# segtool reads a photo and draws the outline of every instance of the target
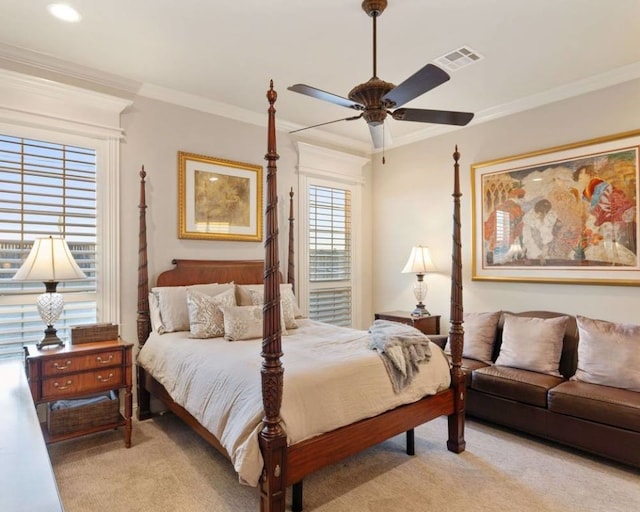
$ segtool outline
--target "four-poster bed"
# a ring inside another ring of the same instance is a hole
[[[268,103],[267,198],[264,261],[228,261],[174,260],[175,268],[161,273],[156,282],[157,287],[189,286],[204,283],[234,283],[238,285],[264,283],[260,379],[258,384],[262,400],[260,411],[261,420],[256,429],[261,466],[258,476],[262,512],[285,511],[286,487],[293,486],[293,510],[302,510],[302,481],[305,476],[403,432],[407,433],[407,453],[413,454],[413,428],[442,415],[448,416],[448,450],[458,453],[465,449],[464,426],[465,383],[461,367],[462,345],[463,341],[460,224],[459,152],[454,153],[454,196],[450,342],[452,362],[451,370],[442,354],[433,354],[434,367],[441,356],[445,362],[446,383],[428,383],[430,371],[422,370],[414,388],[405,394],[420,392],[417,396],[407,398],[402,394],[386,410],[364,413],[363,419],[337,424],[329,429],[308,432],[289,442],[287,436],[295,438],[293,423],[287,423],[285,412],[289,413],[291,408],[286,399],[283,406],[284,382],[283,356],[288,364],[287,384],[294,388],[301,380],[293,380],[297,372],[296,363],[305,364],[302,358],[296,359],[297,344],[303,344],[304,334],[287,335],[287,350],[283,350],[281,307],[281,279],[279,256],[277,206],[275,103],[277,96],[272,83],[267,94]],[[161,385],[161,371],[150,372],[148,362],[155,357],[147,356],[145,366],[137,361],[138,415],[140,420],[151,417],[150,396],[156,397],[232,461],[237,470],[235,453],[230,453],[228,435],[210,426],[218,424],[202,417],[199,409],[180,396],[180,383],[165,379]],[[142,351],[149,352],[145,344],[151,333],[147,262],[145,172],[141,170],[138,293],[138,341]],[[293,190],[290,195],[288,269],[288,282],[293,284]],[[345,339],[344,345],[362,344],[362,339]],[[211,343],[197,345],[198,350],[211,351]],[[156,344],[170,346],[171,336],[164,335],[163,341]],[[241,342],[223,342],[226,346],[243,347]],[[376,359],[375,367],[383,367],[374,351],[368,350]],[[305,323],[301,322],[301,333],[311,332]],[[217,396],[207,396],[207,402],[218,400]],[[197,359],[207,359],[205,351]],[[387,375],[386,388],[390,387]],[[162,362],[164,368],[171,365]]]

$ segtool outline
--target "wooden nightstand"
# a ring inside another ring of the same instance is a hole
[[[51,434],[48,430],[46,424],[42,425],[45,442],[50,443],[99,431],[125,426],[125,447],[131,447],[132,383],[132,344],[117,340],[78,344],[68,344],[63,347],[38,350],[35,345],[25,347],[27,376],[32,397],[35,404],[52,402],[57,400],[85,398],[98,393],[124,389],[124,417],[117,413],[118,420],[101,425],[95,425],[70,432],[59,434]]]
[[[427,335],[432,334],[440,334],[440,315],[436,315],[417,317],[413,317],[410,313],[401,311],[389,311],[391,312],[375,313],[375,319],[393,321],[411,325]]]

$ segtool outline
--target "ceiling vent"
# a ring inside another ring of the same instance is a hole
[[[483,59],[484,57],[474,50],[467,46],[463,46],[444,55],[435,59],[434,62],[439,66],[449,71],[456,71],[471,64]]]

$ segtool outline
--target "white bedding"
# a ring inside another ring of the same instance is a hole
[[[284,388],[281,415],[289,445],[353,422],[376,415],[405,403],[415,402],[424,396],[446,389],[450,383],[449,364],[439,347],[431,343],[432,356],[429,362],[422,365],[414,381],[400,393],[395,394],[389,377],[378,353],[367,348],[369,337],[367,331],[347,329],[305,319],[298,319],[299,328],[282,337],[284,376]],[[182,406],[219,440],[228,453],[242,483],[255,487],[258,483],[263,464],[258,442],[263,414],[261,390],[261,340],[227,341],[222,338],[206,339],[189,339],[189,331],[163,334],[152,334],[139,353],[137,362],[165,387],[175,402]]]

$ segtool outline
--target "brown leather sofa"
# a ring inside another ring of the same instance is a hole
[[[504,366],[492,365],[473,359],[463,358],[463,364],[467,377],[468,388],[466,410],[468,415],[492,422],[569,446],[619,462],[640,468],[640,392],[601,385],[568,380],[575,374],[577,367],[579,335],[575,317],[542,310],[508,314],[519,316],[542,318],[569,316],[566,328],[560,362],[560,377]],[[495,337],[492,361],[496,361],[500,351],[504,321],[504,311],[500,317]],[[445,335],[429,337],[444,348],[447,339]]]

